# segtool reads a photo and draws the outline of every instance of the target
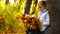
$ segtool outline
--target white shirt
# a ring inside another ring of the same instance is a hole
[[[45,8],[44,10],[39,12],[38,14],[38,18],[42,21],[43,26],[41,30],[40,29],[41,32],[45,30],[50,23],[50,20],[48,12]]]

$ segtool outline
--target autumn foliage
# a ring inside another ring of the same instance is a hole
[[[41,21],[36,17],[35,17],[31,15],[26,14],[21,17],[21,18],[23,21],[25,27],[26,29],[30,28],[28,29],[34,29],[32,30],[37,29],[41,29],[42,25]]]

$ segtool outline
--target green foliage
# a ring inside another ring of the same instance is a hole
[[[0,29],[1,27],[0,32],[1,32],[8,29],[12,30],[13,29],[20,34],[22,32],[25,30],[24,27],[24,25],[21,19],[20,20],[20,15],[21,17],[24,13],[25,6],[26,4],[26,0],[20,0],[17,4],[16,2],[13,4],[8,3],[7,6],[4,2],[4,0],[0,0],[0,26],[1,26]],[[32,2],[30,10],[30,14],[33,12],[35,12],[34,15],[37,16],[38,9],[36,4],[35,3],[34,4],[35,0],[32,0]],[[3,2],[3,3],[2,4],[2,2]],[[1,25],[1,24],[2,24],[3,25]]]
[[[38,7],[38,2],[36,6],[36,0],[32,0],[32,2],[30,10],[30,14],[34,13],[34,16],[37,17],[38,15],[39,10]]]
[[[22,1],[16,4],[6,4],[8,5],[3,4],[3,7],[1,3],[0,4],[1,4],[0,7],[1,7],[0,10],[0,17],[1,17],[0,20],[0,26],[1,26],[0,29],[1,27],[0,32],[2,32],[5,30],[9,30],[8,29],[12,30],[12,29],[16,31],[18,33],[22,33],[24,30],[24,26],[22,20],[20,18],[21,15],[24,14],[24,10],[26,2],[27,1]],[[5,17],[3,18],[2,18],[3,15]],[[2,0],[1,2],[3,2]],[[2,21],[2,22],[1,23],[1,21]],[[1,24],[2,24],[3,25],[1,25]],[[2,15],[2,16],[1,16],[1,15]]]

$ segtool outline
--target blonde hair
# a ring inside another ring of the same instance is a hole
[[[43,5],[41,6],[47,7],[47,2],[45,1],[41,1],[38,3]]]

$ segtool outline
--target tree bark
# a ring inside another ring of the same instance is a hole
[[[25,0],[27,1],[26,4],[25,10],[25,14],[29,14],[30,8],[32,1],[33,0]]]
[[[47,0],[48,4],[48,10],[50,15],[51,21],[51,23],[49,27],[45,30],[44,34],[60,34],[60,0]]]

